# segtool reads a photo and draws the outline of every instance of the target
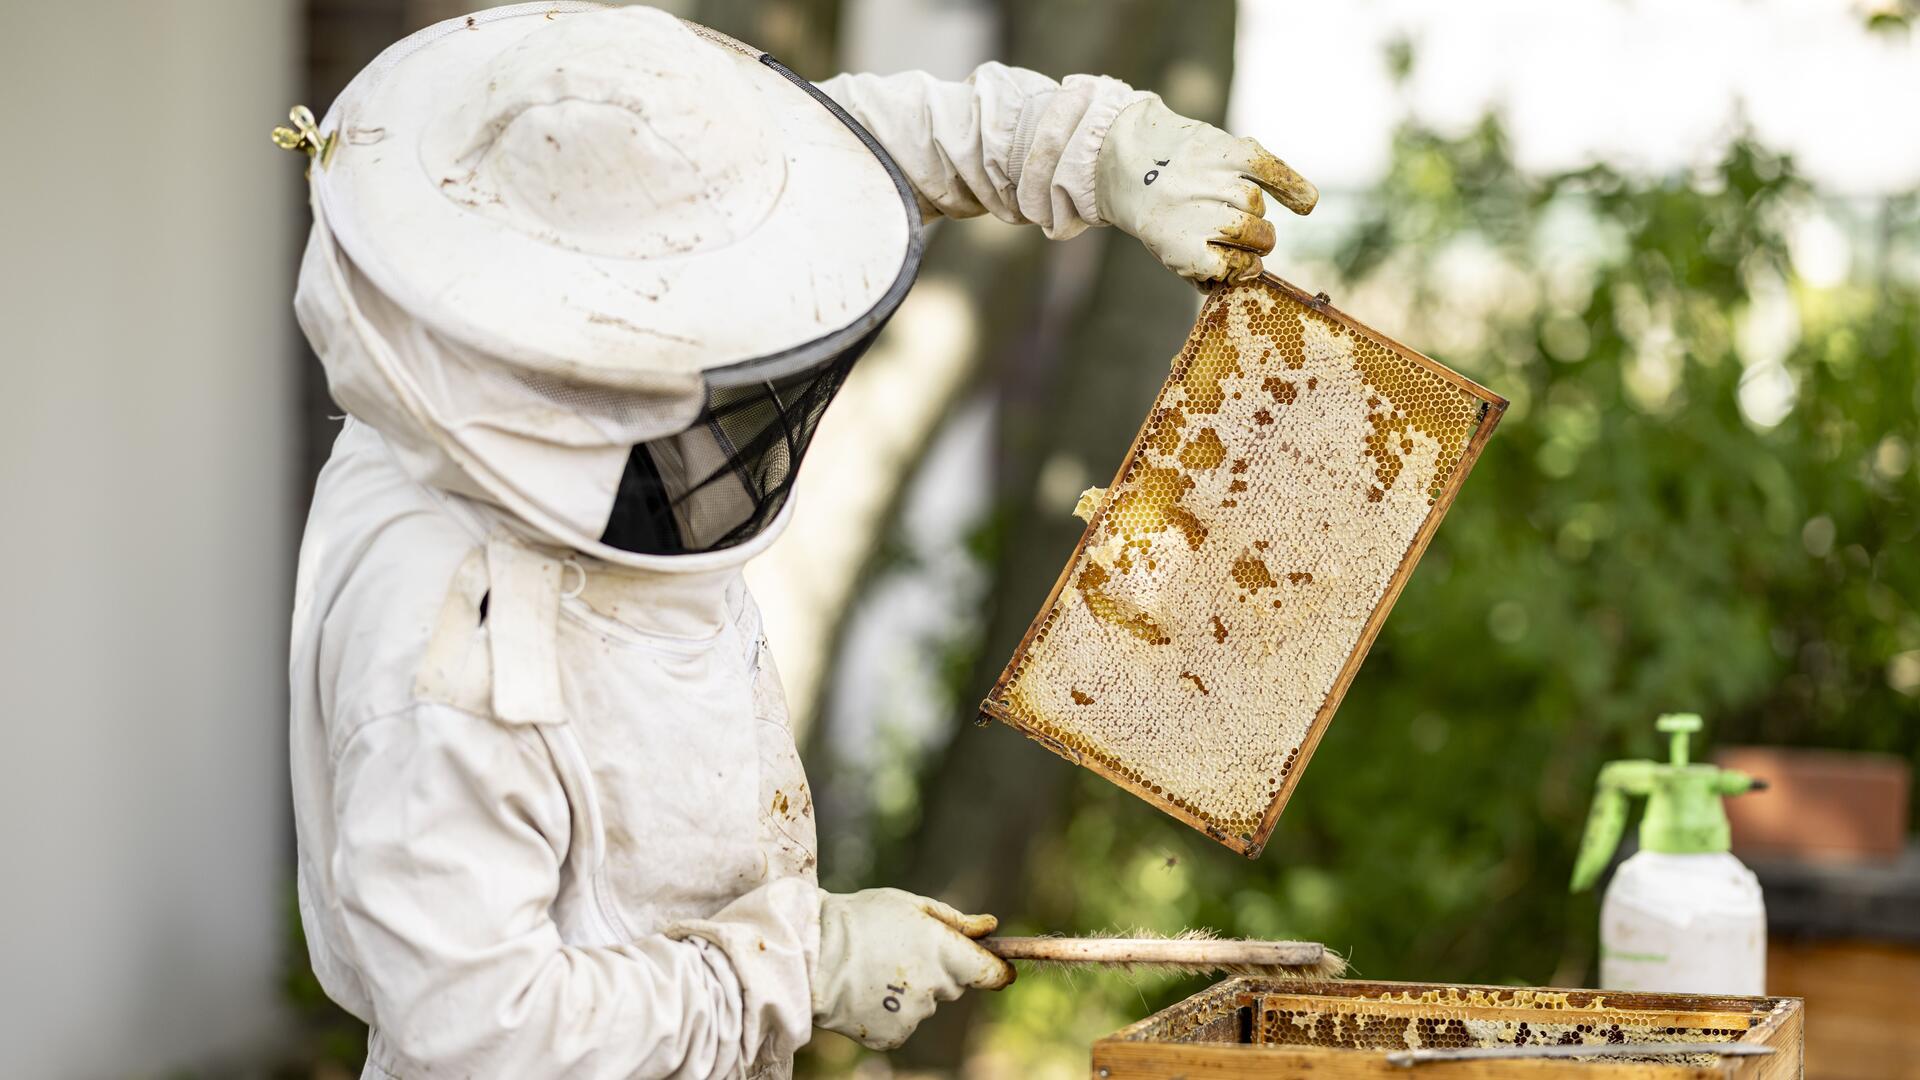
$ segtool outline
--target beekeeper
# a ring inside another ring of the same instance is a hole
[[[780,1076],[815,1025],[890,1049],[946,999],[1010,982],[1011,968],[975,943],[996,921],[893,889],[834,895],[817,889],[812,801],[742,564],[773,543],[793,509],[787,494],[822,409],[914,281],[924,216],[993,214],[1061,238],[1107,223],[1136,235],[1175,272],[1200,282],[1249,276],[1273,243],[1262,188],[1304,210],[1313,189],[1255,144],[1172,114],[1153,96],[1100,76],[1053,79],[991,63],[957,84],[919,74],[843,76],[816,87],[743,44],[647,8],[545,2],[494,9],[427,28],[387,50],[343,92],[324,121],[276,137],[309,151],[313,223],[295,306],[348,420],[319,479],[301,552],[293,620],[291,746],[300,910],[315,971],[330,997],[372,1026],[366,1077]]]

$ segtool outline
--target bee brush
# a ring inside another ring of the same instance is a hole
[[[1214,973],[1294,978],[1337,978],[1345,971],[1345,960],[1319,943],[1303,942],[1220,939],[1203,932],[1190,931],[1176,937],[986,937],[978,943],[1004,960],[1068,964],[1093,964],[1127,969],[1154,968],[1189,974]]]

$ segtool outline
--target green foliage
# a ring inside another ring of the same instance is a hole
[[[1867,13],[1866,26],[1871,31],[1892,36],[1903,36],[1910,32],[1920,6],[1915,0],[1885,0]]]
[[[1596,901],[1565,887],[1595,773],[1604,760],[1656,753],[1652,719],[1663,710],[1703,712],[1710,742],[1758,741],[1920,754],[1920,478],[1912,460],[1920,392],[1920,294],[1887,268],[1913,256],[1913,206],[1898,201],[1879,215],[1867,272],[1818,288],[1796,277],[1787,236],[1792,223],[1818,204],[1787,160],[1742,139],[1705,174],[1647,182],[1601,168],[1541,179],[1517,172],[1495,122],[1457,139],[1404,130],[1370,218],[1329,254],[1345,280],[1346,308],[1373,320],[1372,299],[1404,305],[1393,331],[1515,402],[1385,627],[1261,860],[1248,864],[1091,777],[1077,784],[1067,825],[1035,850],[1027,930],[1213,927],[1232,934],[1315,938],[1349,953],[1360,974],[1387,978],[1576,984],[1590,981]],[[998,996],[986,1046],[1042,1064],[1084,1060],[1086,1040],[1194,989],[1197,983],[1035,977]]]

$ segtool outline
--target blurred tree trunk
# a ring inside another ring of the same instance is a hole
[[[693,0],[688,17],[764,50],[804,77],[817,81],[836,73],[835,61],[841,22],[842,0]]]
[[[1091,485],[1110,481],[1197,309],[1197,295],[1126,236],[1102,230],[1046,251],[1047,271],[1037,312],[1022,337],[988,361],[999,408],[995,486],[1001,525],[983,649],[969,683],[975,701],[985,693],[1043,602],[1082,529],[1059,478],[1083,475]],[[907,854],[903,885],[1012,920],[1022,918],[1034,840],[1059,826],[1062,795],[1077,770],[1004,727],[974,730],[966,713],[955,718],[956,735],[923,776],[921,824]],[[1219,123],[1232,73],[1235,8],[1232,0],[1095,2],[1091,0],[1002,0],[1007,61],[1058,76],[1095,71],[1160,91],[1174,110]],[[973,995],[942,1009],[899,1055],[910,1063],[951,1069],[962,1060],[983,998]],[[1042,474],[1053,478],[1041,499]]]

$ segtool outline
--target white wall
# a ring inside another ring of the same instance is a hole
[[[155,1076],[172,1068],[240,1061],[278,1034],[277,976],[288,882],[283,689],[293,514],[293,342],[289,304],[300,163],[272,147],[266,133],[292,102],[299,71],[294,0],[109,0],[36,3],[7,1],[0,29],[0,406],[0,710],[6,736],[0,768],[0,1076]]]

